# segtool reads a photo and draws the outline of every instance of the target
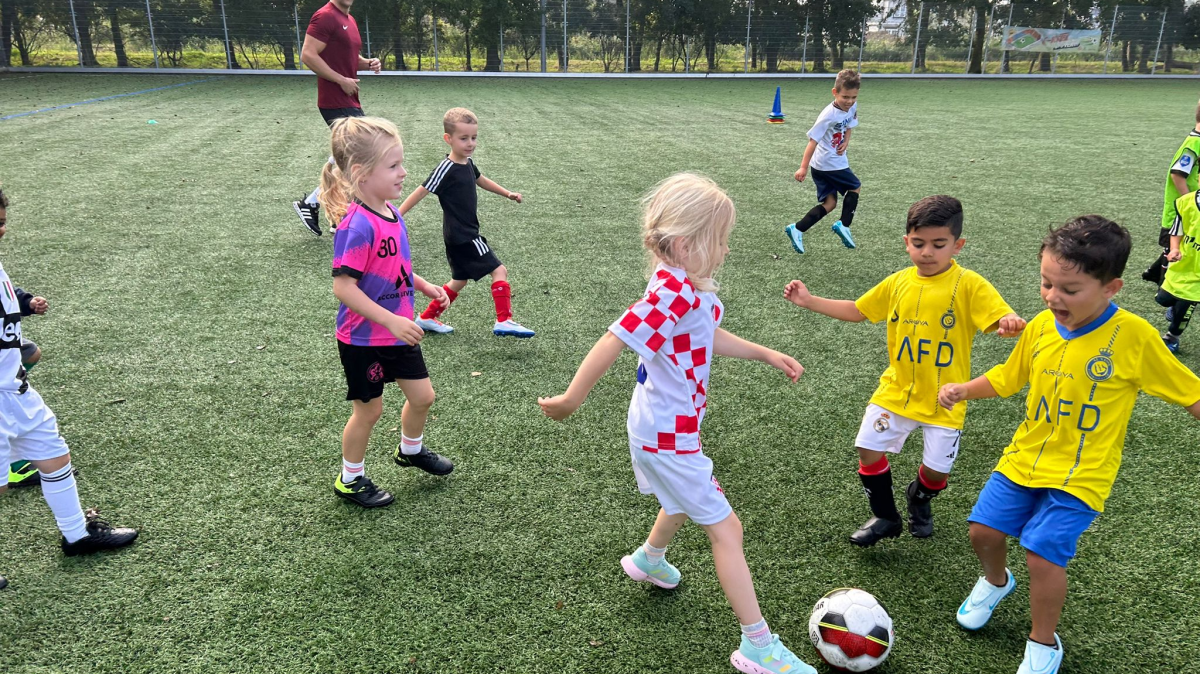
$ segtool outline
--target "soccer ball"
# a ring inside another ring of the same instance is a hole
[[[891,617],[874,596],[862,590],[842,588],[828,593],[816,603],[809,622],[809,636],[822,659],[832,667],[842,671],[863,672],[873,669],[884,661],[890,652],[895,636]]]

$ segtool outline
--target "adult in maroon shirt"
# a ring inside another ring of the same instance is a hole
[[[368,69],[377,74],[381,69],[381,60],[360,56],[362,41],[356,22],[349,12],[354,0],[331,0],[313,14],[309,23],[301,53],[301,62],[318,75],[317,108],[327,124],[331,126],[335,120],[345,117],[355,117],[364,115],[359,99],[358,71]],[[293,207],[305,226],[315,235],[320,236],[318,188],[303,199],[292,203]],[[338,223],[330,223],[332,230]]]

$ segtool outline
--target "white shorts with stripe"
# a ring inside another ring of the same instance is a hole
[[[23,460],[37,461],[61,457],[69,452],[68,446],[59,433],[56,417],[33,388],[29,388],[22,395],[15,392],[0,392],[0,465],[6,466],[14,461]]]
[[[869,450],[899,454],[909,435],[920,427],[924,443],[923,463],[930,468],[941,473],[949,473],[958,455],[962,430],[922,423],[892,412],[874,404],[869,404],[865,413],[856,440],[856,447]]]
[[[678,454],[663,452],[649,452],[631,443],[631,459],[639,490],[643,494],[655,496],[663,509],[668,515],[685,514],[696,523],[703,526],[719,523],[728,517],[733,512],[714,474],[712,461],[701,452]]]

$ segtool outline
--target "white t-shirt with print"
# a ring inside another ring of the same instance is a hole
[[[858,126],[857,113],[857,102],[846,112],[838,108],[831,102],[821,113],[808,133],[808,137],[816,142],[817,146],[810,164],[810,168],[825,171],[849,169],[848,157],[844,154],[838,155],[837,149],[847,130]]]

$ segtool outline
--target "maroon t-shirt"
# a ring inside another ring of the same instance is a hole
[[[306,33],[326,44],[326,48],[321,52],[320,56],[334,72],[346,77],[356,77],[362,41],[357,25],[353,17],[341,11],[332,3],[327,3],[312,15]],[[318,77],[318,108],[361,108],[358,97],[345,94],[339,85],[331,81]]]

